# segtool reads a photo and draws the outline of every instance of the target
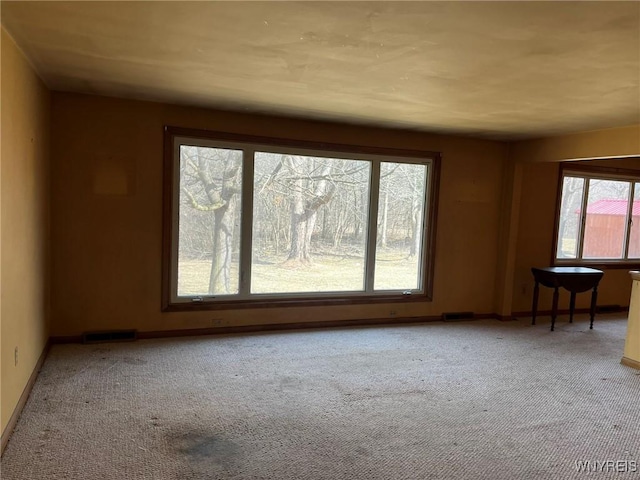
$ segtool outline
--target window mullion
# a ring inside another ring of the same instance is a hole
[[[590,178],[586,177],[583,191],[581,211],[580,225],[579,230],[579,246],[577,258],[582,260],[583,255],[584,239],[585,229],[587,214],[587,208],[590,185]]]
[[[630,182],[629,197],[627,214],[626,219],[624,242],[624,251],[623,258],[628,260],[628,255],[632,222],[633,208],[633,201],[635,197],[635,182]]]
[[[375,266],[375,261],[377,238],[378,208],[379,202],[380,174],[381,162],[372,161],[370,186],[369,203],[368,229],[366,255],[365,260],[365,291],[371,294],[374,290]]]
[[[172,180],[171,211],[171,236],[170,271],[171,301],[178,301],[178,284],[179,250],[180,206],[180,160],[181,144],[172,138],[171,152],[172,156]]]
[[[239,296],[246,297],[250,296],[251,280],[252,254],[253,212],[254,174],[254,168],[255,150],[251,148],[244,148],[243,155],[242,192],[240,257],[239,261],[240,277]]]
[[[428,233],[432,227],[429,223],[429,213],[431,210],[430,199],[431,181],[432,169],[430,167],[425,169],[424,184],[424,194],[422,200],[424,206],[423,211],[421,227],[421,237],[422,241],[421,248],[421,255],[419,263],[419,271],[418,269],[419,280],[418,284],[419,290],[424,291],[426,287],[425,283],[426,277],[424,270],[426,268],[427,248],[429,244],[428,239]]]

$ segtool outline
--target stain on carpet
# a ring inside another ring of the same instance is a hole
[[[220,434],[213,433],[189,431],[176,435],[172,435],[170,442],[177,452],[187,457],[189,462],[202,462],[213,463],[227,467],[233,465],[236,461],[241,452],[239,445]]]

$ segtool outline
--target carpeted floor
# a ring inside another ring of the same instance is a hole
[[[512,322],[485,321],[211,337],[202,337],[94,345],[54,345],[2,459],[2,479],[272,479],[383,480],[420,479],[488,479],[495,480],[605,478],[640,478],[640,371],[620,365],[626,325],[624,315],[600,315],[592,332],[584,316],[571,325],[562,316],[555,332],[550,332],[547,317],[533,328],[524,320]],[[578,473],[575,461],[621,461],[614,467],[607,465],[604,473]]]

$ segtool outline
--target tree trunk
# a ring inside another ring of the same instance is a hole
[[[419,253],[422,234],[422,214],[421,202],[415,197],[412,202],[412,233],[409,257],[413,258]]]
[[[298,261],[302,263],[306,263],[310,262],[309,247],[306,240],[311,238],[307,231],[308,227],[308,223],[306,215],[305,203],[301,189],[296,188],[292,202],[291,221],[291,246],[288,258],[289,261]]]
[[[387,234],[388,214],[389,192],[387,188],[384,195],[384,202],[382,216],[382,223],[381,228],[380,243],[381,247],[386,248],[387,246]]]
[[[325,165],[320,174],[321,179],[316,182],[312,198],[308,200],[305,199],[303,193],[305,185],[303,180],[295,180],[291,214],[291,248],[287,261],[307,264],[311,262],[311,257],[310,253],[312,236],[316,222],[318,209],[328,203],[331,199],[335,190],[335,185],[327,180],[331,170],[331,166]],[[299,173],[300,162],[292,159],[291,161],[292,169],[295,173]]]
[[[322,239],[325,241],[330,239],[329,224],[329,217],[328,213],[329,213],[327,209],[324,209],[323,213],[322,214]]]
[[[354,198],[353,219],[354,229],[352,238],[355,243],[358,239],[360,234],[360,224],[358,216],[358,192],[354,190],[353,195],[354,193]]]
[[[209,286],[209,294],[230,293],[231,289],[230,280],[230,271],[232,251],[233,229],[233,224],[229,221],[233,214],[227,215],[227,212],[232,209],[225,206],[214,211],[214,219],[213,256],[211,266]]]
[[[209,294],[221,294],[236,293],[238,285],[231,285],[231,269],[235,223],[239,206],[238,194],[240,193],[241,163],[236,161],[228,161],[223,174],[221,191],[215,193],[215,200],[222,205],[214,210],[213,251],[209,283]]]

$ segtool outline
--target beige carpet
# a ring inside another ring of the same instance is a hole
[[[625,316],[600,316],[591,332],[584,316],[571,326],[563,316],[553,334],[545,317],[533,328],[525,320],[506,323],[487,321],[277,333],[256,335],[155,340],[116,344],[54,346],[2,460],[2,479],[334,479],[488,479],[492,480],[606,478],[640,479],[640,472],[577,473],[576,461],[623,461],[629,471],[635,461],[640,471],[640,372],[620,365],[626,325]]]

